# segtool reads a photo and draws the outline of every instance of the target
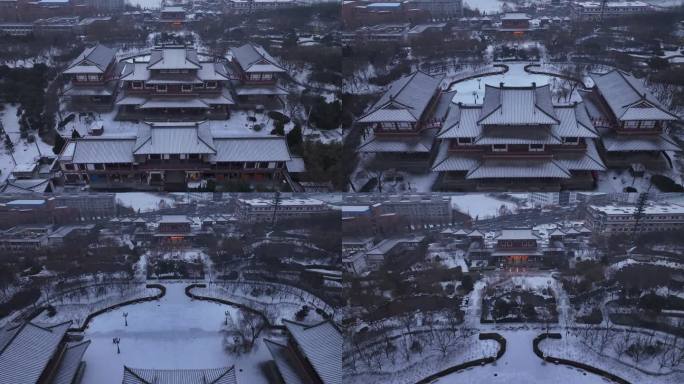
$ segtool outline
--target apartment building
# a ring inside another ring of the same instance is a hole
[[[261,198],[241,199],[237,199],[237,209],[236,214],[239,220],[243,222],[253,223],[264,222],[271,222],[275,219],[276,220],[311,217],[313,215],[327,214],[332,212],[332,208],[326,203],[320,200],[311,198],[296,198],[283,198],[278,200]]]
[[[670,203],[652,203],[644,207],[638,226],[636,225],[637,221],[637,206],[633,204],[627,205],[618,205],[614,204],[602,206],[590,205],[587,209],[587,221],[594,231],[608,234],[623,233],[629,234],[636,230],[639,232],[649,232],[670,231],[684,229],[684,206]]]
[[[641,1],[615,1],[611,2],[593,1],[574,1],[570,3],[573,17],[578,20],[599,20],[602,18],[609,18],[643,14],[649,12],[655,11],[651,5]]]

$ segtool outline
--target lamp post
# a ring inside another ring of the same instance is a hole
[[[119,345],[120,343],[120,339],[121,338],[118,337],[114,338],[113,343],[114,341],[114,345],[115,343],[117,347],[117,354],[120,354],[120,349]]]
[[[123,316],[125,323],[126,328],[128,325],[127,320],[128,314],[129,313],[125,312],[124,311]]]
[[[228,323],[228,317],[230,313],[227,309],[225,312],[225,324],[227,327]]]

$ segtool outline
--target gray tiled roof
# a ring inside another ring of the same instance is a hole
[[[312,381],[308,376],[306,371],[288,346],[269,340],[264,340],[265,343],[275,363],[284,384],[306,384]]]
[[[489,159],[481,162],[477,168],[473,169],[467,174],[466,179],[505,178],[542,178],[565,179],[570,178],[570,172],[557,162],[552,160],[526,160],[509,159],[503,160]]]
[[[546,126],[486,126],[483,131],[481,136],[475,141],[475,144],[483,145],[504,144],[514,145],[541,144],[560,144],[561,140],[551,134],[551,129]]]
[[[652,151],[681,151],[681,148],[665,134],[657,135],[621,135],[609,134],[602,137],[602,142],[605,149],[609,152]]]
[[[121,138],[117,137],[105,138],[107,137],[92,138],[88,137],[79,139],[75,141],[75,146],[72,161],[74,163],[131,163],[134,161],[133,154],[133,150],[136,142],[136,138]]]
[[[138,155],[159,154],[212,154],[216,153],[213,144],[213,139],[211,131],[206,125],[197,123],[179,124],[175,125],[162,123],[157,124],[153,123],[140,126],[136,143],[134,154]]]
[[[596,87],[615,116],[617,118],[621,120],[677,120],[678,118],[665,109],[662,105],[645,87],[642,81],[625,72],[615,69],[605,74],[599,75],[590,75]]]
[[[553,108],[556,114],[561,123],[552,126],[552,131],[555,136],[560,137],[574,137],[597,138],[598,136],[584,106],[584,103],[579,103],[573,106],[557,106]]]
[[[482,106],[464,105],[452,105],[450,109],[439,133],[437,138],[457,138],[461,137],[470,138],[474,138],[479,137],[482,133],[482,126],[477,124],[481,111]]]
[[[228,367],[209,369],[188,369],[166,370],[131,368],[124,365],[124,372],[122,384],[237,384],[234,366]]]
[[[430,169],[435,172],[450,171],[467,171],[476,167],[479,163],[480,154],[471,154],[461,153],[457,154],[449,152],[449,141],[443,140],[439,145],[435,159]]]
[[[92,73],[104,73],[107,68],[114,59],[116,54],[116,51],[103,45],[98,44],[96,45],[85,49],[77,58],[72,61],[67,69],[64,73],[86,73],[82,71],[89,67],[94,67]]]
[[[387,135],[378,136],[371,132],[357,150],[358,152],[373,153],[391,152],[398,153],[426,153],[431,152],[434,142],[435,129],[429,129],[422,132],[418,135],[407,136]]]
[[[530,239],[534,240],[538,240],[540,238],[530,229],[504,229],[499,231],[495,238],[497,240],[521,240],[525,239],[526,240]]]
[[[486,84],[482,110],[478,123],[483,124],[512,125],[537,124],[558,124],[559,122],[554,110],[551,99],[550,86],[546,85],[538,87],[534,86],[528,87],[505,87],[507,86],[495,87]]]
[[[191,48],[179,47],[164,47],[153,49],[151,52],[150,59],[147,65],[148,69],[156,70],[167,69],[200,69],[201,65],[197,56],[197,51]]]
[[[18,194],[37,193],[41,193],[46,191],[50,185],[50,180],[48,179],[38,178],[40,179],[24,179],[6,180],[4,184],[0,186],[0,192],[7,194]]]
[[[260,161],[269,162],[290,161],[291,157],[284,137],[270,136],[272,137],[236,137],[214,138],[214,145],[216,149],[216,154],[210,157],[210,161],[223,162],[249,162]]]
[[[55,354],[71,323],[70,322],[49,326],[44,326],[33,323],[27,322],[20,325],[13,325],[0,329],[0,383],[23,384],[35,384]]]
[[[321,380],[325,384],[342,384],[342,350],[343,340],[342,335],[338,329],[329,321],[325,321],[314,325],[307,325],[285,320],[282,321],[290,334],[294,339],[302,352],[311,364]]]
[[[84,341],[84,342],[69,344],[66,348],[51,384],[73,384],[76,376],[80,367],[85,353],[91,341]]]
[[[560,151],[555,154],[554,159],[565,168],[569,170],[573,170],[577,171],[582,170],[591,170],[602,171],[607,169],[598,153],[595,143],[592,139],[586,139],[586,143],[587,147],[585,151],[581,152],[573,151]]]
[[[274,58],[262,47],[255,44],[249,43],[235,48],[231,48],[231,50],[233,57],[244,71],[249,72],[285,72],[285,71],[275,58]]]
[[[401,78],[393,82],[389,85],[388,89],[382,96],[358,122],[367,123],[382,121],[419,121],[440,85],[442,78],[436,78],[422,72],[418,71],[410,75]]]

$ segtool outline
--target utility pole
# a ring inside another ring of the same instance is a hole
[[[274,195],[273,204],[274,208],[273,209],[272,226],[272,229],[275,229],[276,224],[277,220],[277,213],[280,203],[281,199],[279,190],[278,192],[277,190]]]
[[[600,26],[603,24],[605,8],[606,8],[608,0],[602,0],[601,5],[600,15],[599,22]]]
[[[634,247],[636,244],[636,239],[638,234],[640,230],[641,220],[643,217],[646,204],[648,197],[648,192],[642,192],[639,196],[637,200],[636,210],[634,215],[635,223],[632,232],[632,242]]]

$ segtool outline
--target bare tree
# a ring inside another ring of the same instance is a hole
[[[441,352],[442,356],[445,357],[450,349],[457,343],[458,337],[452,332],[448,330],[432,330],[432,337],[433,343],[437,350]]]

